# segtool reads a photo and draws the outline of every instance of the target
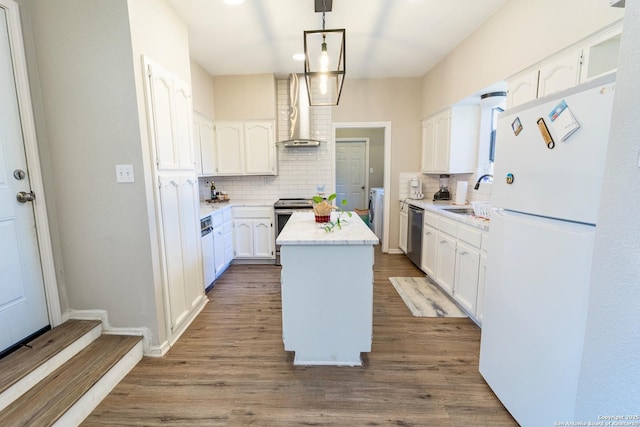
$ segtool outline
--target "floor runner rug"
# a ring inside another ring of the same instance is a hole
[[[390,277],[389,279],[392,284],[408,308],[415,317],[468,317],[447,295],[434,284],[424,277]]]

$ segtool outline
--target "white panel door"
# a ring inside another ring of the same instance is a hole
[[[367,165],[366,159],[367,155],[366,142],[362,141],[355,141],[351,142],[336,142],[336,191],[337,197],[336,204],[345,210],[350,211],[367,208],[366,191],[368,185],[366,169]],[[342,205],[342,200],[347,200],[346,206]]]
[[[181,178],[180,200],[181,204],[181,226],[183,250],[183,267],[184,269],[185,297],[188,307],[194,306],[202,292],[201,280],[203,276],[202,257],[200,239],[199,196],[198,182],[196,176],[186,176]]]
[[[0,352],[50,324],[49,323],[38,246],[33,207],[32,202],[19,203],[15,197],[18,192],[30,192],[29,176],[26,162],[20,117],[15,86],[13,66],[8,36],[8,30],[5,10],[0,7],[0,91],[0,169],[0,271],[2,275],[2,284],[0,288]],[[27,173],[23,179],[17,179],[13,173],[19,169]]]
[[[180,218],[180,185],[179,178],[160,176],[159,181],[159,187],[161,215],[161,229],[163,241],[162,247],[164,264],[163,268],[165,287],[167,294],[169,314],[172,331],[184,320],[189,310],[185,294],[184,269],[182,245],[182,234]]]
[[[214,126],[212,121],[207,119],[201,119],[197,121],[198,125],[200,149],[202,173],[204,175],[212,175],[215,173],[216,161]]]
[[[172,83],[173,77],[171,74],[155,64],[148,64],[149,78],[150,101],[152,111],[149,118],[152,122],[152,127],[153,137],[155,144],[157,169],[162,170],[174,170],[179,169],[180,164],[174,141],[175,136],[173,128],[172,99],[173,86]]]
[[[580,72],[580,52],[570,52],[570,53],[554,60],[554,61],[540,68],[538,92],[538,97],[543,97],[551,94],[574,86],[578,83]]]
[[[538,94],[538,86],[539,70],[534,70],[508,80],[507,104],[507,108],[511,108],[516,106],[536,99]]]
[[[434,144],[433,167],[435,172],[449,172],[449,165],[451,128],[451,110],[447,110],[439,114],[435,119],[435,139]]]
[[[423,229],[421,269],[431,278],[435,279],[436,266],[437,262],[438,232],[435,228],[424,225]]]
[[[431,173],[434,169],[434,162],[435,140],[435,121],[433,117],[426,119],[422,121],[422,146],[421,169],[421,173]]]
[[[174,77],[173,82],[173,95],[174,125],[176,152],[178,153],[179,165],[180,170],[195,170],[195,166],[194,143],[192,129],[192,103],[190,87],[184,82]]]
[[[252,219],[253,229],[253,253],[254,257],[266,258],[270,258],[274,257],[273,230],[273,221],[270,219]]]
[[[456,300],[472,315],[476,315],[476,306],[478,287],[478,279],[480,264],[480,254],[478,250],[462,242],[458,242],[456,250],[456,266],[454,295]]]
[[[234,246],[235,257],[240,258],[249,258],[253,257],[253,228],[251,219],[235,219],[233,222]]]
[[[245,169],[244,158],[244,139],[242,122],[229,122],[225,123],[221,122],[215,124],[215,134],[216,160],[217,164],[216,173],[222,175],[226,174],[231,175],[244,174]]]
[[[455,275],[456,247],[457,239],[442,232],[438,232],[437,241],[436,257],[435,280],[439,284],[451,295],[453,295],[453,291]]]
[[[275,147],[273,122],[250,122],[244,124],[245,152],[246,174],[275,174]]]

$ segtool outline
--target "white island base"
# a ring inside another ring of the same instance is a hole
[[[361,352],[370,352],[372,339],[374,245],[379,241],[358,216],[351,217],[341,230],[327,233],[314,223],[313,215],[301,213],[292,216],[277,240],[281,247],[282,274],[281,279],[282,295],[283,338],[285,350],[295,352],[294,365],[333,365],[362,366]]]

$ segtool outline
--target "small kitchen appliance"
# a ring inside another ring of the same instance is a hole
[[[433,199],[435,201],[447,200],[451,200],[451,196],[450,192],[448,188],[449,179],[449,175],[440,175],[439,190],[434,194]]]
[[[419,200],[423,199],[422,187],[422,183],[421,182],[418,178],[414,178],[409,181],[409,198],[415,200]]]

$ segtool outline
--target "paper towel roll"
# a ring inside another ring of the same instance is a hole
[[[458,181],[457,184],[455,198],[455,204],[459,205],[463,205],[466,204],[467,186],[467,182],[465,181]]]

